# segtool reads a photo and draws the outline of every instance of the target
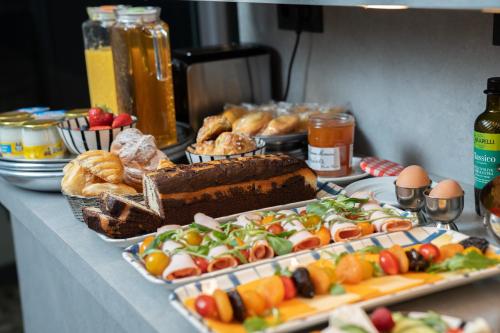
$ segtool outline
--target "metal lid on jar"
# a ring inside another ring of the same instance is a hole
[[[87,108],[80,108],[76,109],[72,109],[67,111],[65,115],[66,119],[70,119],[87,116],[89,111],[89,109]]]
[[[146,23],[158,21],[160,16],[161,8],[157,7],[148,6],[146,7],[135,7],[121,8],[116,11],[117,21],[122,22],[132,22],[137,23],[135,22],[142,23],[142,22]]]
[[[23,123],[23,128],[38,129],[49,128],[57,125],[59,121],[47,119],[38,119],[36,120],[30,120]]]
[[[19,120],[28,120],[34,117],[30,114],[31,113],[20,111],[8,111],[10,112],[6,112],[0,113],[0,121],[7,120],[7,119],[12,120],[14,119]]]
[[[121,8],[125,8],[128,6],[122,5],[102,5],[104,6],[92,7],[87,7],[87,12],[90,19],[90,20],[97,21],[114,21],[116,16],[115,11]]]
[[[22,127],[23,125],[29,118],[27,119],[10,119],[0,120],[0,126],[7,127]]]
[[[312,114],[309,118],[309,123],[314,126],[333,126],[331,127],[340,126],[345,126],[349,125],[354,124],[355,121],[353,116],[347,113],[343,112],[337,113],[339,112],[328,112],[324,113],[318,113]]]

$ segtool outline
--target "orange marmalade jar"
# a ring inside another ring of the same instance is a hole
[[[308,158],[310,167],[316,172],[318,176],[327,177],[341,177],[350,174],[352,169],[352,161],[354,137],[354,128],[355,124],[354,117],[346,113],[321,113],[310,116],[308,127]]]

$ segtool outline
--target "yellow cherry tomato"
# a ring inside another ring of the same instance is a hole
[[[373,266],[370,262],[370,261],[365,260],[361,260],[362,274],[363,280],[369,279],[369,278],[373,277],[373,275],[374,271]]]
[[[338,281],[342,283],[353,284],[357,284],[362,281],[364,276],[363,271],[363,265],[360,260],[356,255],[352,254],[347,254],[341,257],[336,267],[335,273]]]
[[[374,233],[374,227],[372,223],[368,222],[360,222],[356,224],[361,230],[362,231],[362,235],[368,235]]]
[[[265,298],[267,306],[270,308],[276,307],[284,300],[285,294],[284,286],[279,276],[274,275],[270,277],[264,278],[260,280],[258,285],[256,288],[257,293],[258,293]]]
[[[476,247],[472,246],[467,248],[463,251],[463,254],[467,254],[471,252],[475,252],[479,254],[482,254],[482,251]]]
[[[315,293],[316,294],[325,294],[329,292],[330,286],[331,285],[330,278],[326,272],[320,268],[314,265],[308,265],[307,269],[314,287]]]
[[[156,238],[153,236],[149,236],[144,239],[139,248],[139,254],[142,254],[154,240]]]
[[[233,317],[233,310],[228,296],[227,293],[219,289],[217,289],[213,294],[217,308],[220,320],[223,322],[227,323],[232,321]]]
[[[322,222],[321,218],[317,215],[311,215],[307,217],[306,220],[303,224],[306,228],[311,228],[315,227]]]
[[[439,249],[440,255],[438,261],[443,261],[454,256],[454,255],[458,253],[462,253],[464,251],[464,247],[461,244],[457,243],[451,243],[441,246]]]
[[[275,220],[275,216],[273,215],[267,215],[269,216],[265,216],[260,222],[262,225],[266,225],[271,223]]]
[[[330,232],[326,227],[322,226],[319,230],[314,233],[315,235],[319,237],[320,241],[320,245],[323,246],[329,244],[331,240],[331,236]]]
[[[146,256],[145,261],[145,266],[148,272],[156,276],[160,276],[168,265],[170,261],[170,258],[163,252],[154,252]]]
[[[241,293],[241,294],[248,316],[259,316],[263,315],[266,311],[266,299],[254,290],[248,290]]]
[[[185,235],[184,237],[186,241],[189,245],[196,246],[201,244],[203,238],[198,231],[194,230],[189,230]]]
[[[323,270],[328,276],[330,280],[331,285],[332,284],[336,282],[335,267],[334,263],[332,261],[325,259],[319,259],[309,265],[314,266],[315,266]]]

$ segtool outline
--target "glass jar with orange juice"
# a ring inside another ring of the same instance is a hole
[[[354,130],[355,124],[354,117],[346,113],[319,113],[310,116],[308,128],[308,158],[310,167],[316,172],[318,176],[327,177],[339,177],[346,176],[352,172],[352,161],[354,137]]]

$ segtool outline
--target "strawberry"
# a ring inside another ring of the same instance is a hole
[[[116,116],[113,121],[111,126],[114,128],[131,125],[133,121],[130,115],[128,114],[121,114],[117,116]]]
[[[92,131],[103,130],[108,130],[112,128],[111,126],[106,126],[100,125],[98,126],[94,126],[90,127],[89,131],[90,130]]]
[[[113,120],[113,115],[112,113],[108,113],[104,111],[100,108],[91,108],[89,111],[88,115],[90,126],[90,127],[99,126],[109,126],[112,124]]]

